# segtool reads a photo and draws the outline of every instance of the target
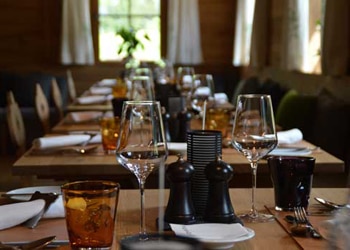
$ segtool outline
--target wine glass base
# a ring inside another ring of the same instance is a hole
[[[181,249],[185,249],[192,250],[199,249],[202,243],[194,238],[190,238],[181,236],[170,235],[160,234],[147,234],[147,239],[145,240],[140,239],[140,235],[133,235],[124,237],[120,241],[121,250],[136,250],[140,249],[149,250],[166,250]]]
[[[270,214],[258,213],[249,213],[245,214],[240,214],[236,215],[244,222],[255,223],[260,223],[271,222],[275,220],[275,218],[274,216]]]

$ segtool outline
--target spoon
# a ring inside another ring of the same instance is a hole
[[[331,209],[338,209],[342,208],[346,206],[345,204],[338,204],[324,199],[317,197],[314,198],[314,199],[321,204]]]

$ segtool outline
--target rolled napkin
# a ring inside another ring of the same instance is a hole
[[[100,118],[103,114],[103,112],[97,111],[82,111],[80,112],[70,112],[69,114],[71,118],[74,122],[82,122],[94,120]]]
[[[80,135],[64,135],[56,136],[44,137],[38,138],[33,141],[33,148],[36,149],[44,149],[60,147],[67,146],[71,146],[83,143],[89,140],[92,137],[89,135],[82,134]]]
[[[43,209],[45,205],[45,201],[41,199],[30,201],[29,201],[10,204],[0,206],[0,230],[1,230],[15,226],[20,224],[31,218],[36,215]]]
[[[107,100],[106,96],[102,95],[96,95],[92,96],[86,96],[77,98],[77,100],[79,104],[93,104],[105,102]]]
[[[226,94],[224,93],[216,93],[214,94],[215,102],[219,103],[223,103],[228,102],[228,98]]]
[[[115,85],[117,81],[116,79],[103,79],[97,83],[97,86],[106,87],[111,87]]]
[[[298,142],[302,140],[303,139],[303,135],[301,131],[299,129],[295,128],[293,129],[287,130],[285,131],[281,131],[277,132],[278,144],[290,144]]]
[[[89,90],[91,94],[96,95],[107,95],[112,93],[112,88],[110,87],[90,87],[90,89]]]

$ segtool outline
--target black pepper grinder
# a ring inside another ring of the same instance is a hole
[[[164,131],[165,137],[167,142],[171,142],[172,141],[169,127],[170,114],[166,112],[165,108],[163,106],[162,108],[162,116]]]
[[[189,112],[186,109],[178,113],[177,117],[179,124],[178,136],[176,141],[179,142],[185,142],[187,137],[187,131],[191,130],[190,129],[191,113]]]
[[[231,179],[233,175],[233,168],[228,164],[222,161],[220,154],[215,161],[208,164],[205,170],[205,175],[209,182],[209,187],[207,204],[203,218],[205,222],[218,223],[238,223],[242,224],[242,221],[235,215],[233,207],[231,201],[229,193],[229,189],[228,184]]]
[[[191,224],[195,223],[195,210],[192,202],[191,193],[191,178],[195,170],[193,166],[189,162],[185,161],[180,154],[177,161],[172,163],[168,165],[166,172],[166,176],[170,183],[170,194],[167,206],[165,212],[165,222],[171,223],[184,224]]]

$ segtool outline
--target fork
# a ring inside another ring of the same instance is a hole
[[[318,231],[314,228],[308,219],[306,212],[304,208],[305,207],[294,207],[294,214],[296,221],[297,224],[302,224],[308,227],[311,235],[311,237],[316,238],[322,238],[322,237]]]

